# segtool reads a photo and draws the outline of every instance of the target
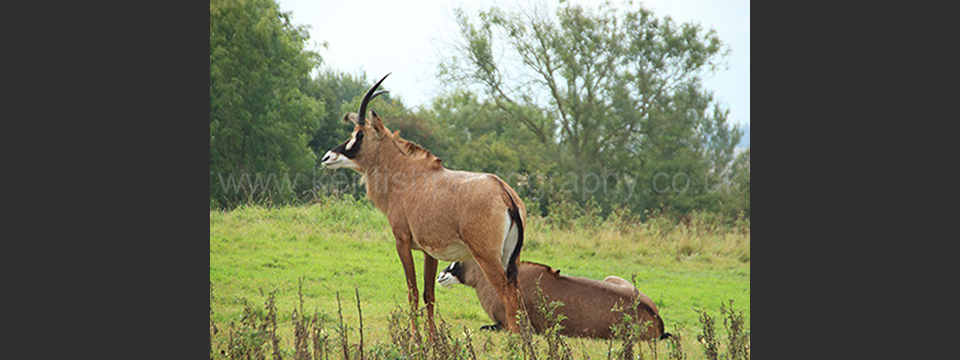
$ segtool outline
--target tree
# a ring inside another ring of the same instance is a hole
[[[750,217],[750,149],[749,147],[736,157],[732,166],[732,181],[734,185],[732,189],[736,191],[735,196],[736,202],[731,204],[738,213],[742,213],[746,217]]]
[[[309,71],[319,64],[319,54],[303,50],[308,36],[305,27],[291,24],[289,13],[280,12],[277,4],[271,0],[210,0],[210,182],[211,206],[228,207],[247,201],[291,201],[307,186],[316,161],[307,144],[319,119],[325,115],[324,105],[304,95],[301,90],[309,80]]]
[[[505,178],[513,173],[543,171],[548,170],[549,164],[543,160],[545,147],[538,142],[535,135],[510,123],[510,113],[501,109],[491,101],[481,101],[476,95],[466,91],[458,91],[442,95],[434,99],[429,110],[419,112],[425,123],[432,123],[440,135],[451,140],[443,150],[446,154],[444,165],[457,169],[493,173]],[[535,114],[536,108],[516,108],[509,110],[514,113],[525,113],[528,117],[536,119],[544,118],[544,114]]]
[[[553,17],[541,6],[513,11],[495,6],[471,16],[459,9],[455,13],[461,36],[454,55],[442,61],[439,73],[449,83],[468,88],[478,88],[519,127],[525,129],[548,149],[561,172],[571,172],[583,179],[590,174],[632,174],[644,187],[643,195],[631,199],[634,209],[656,207],[689,209],[703,205],[706,183],[713,173],[722,174],[732,159],[732,149],[742,135],[737,126],[726,125],[727,111],[715,104],[711,92],[701,87],[701,77],[717,70],[728,52],[714,30],[705,30],[695,23],[675,24],[669,16],[658,18],[649,10],[627,3],[622,11],[607,3],[594,10],[561,1]],[[658,192],[655,188],[660,173],[692,179],[696,190]],[[624,194],[616,192],[590,194],[604,203],[624,201]],[[548,114],[541,118],[531,114]],[[577,199],[583,204],[587,196]]]
[[[372,84],[362,76],[355,76],[348,73],[331,69],[323,69],[310,83],[305,93],[326,105],[327,113],[319,122],[308,145],[318,157],[322,157],[327,151],[338,145],[351,135],[352,126],[348,126],[341,121],[343,114],[350,111],[357,111],[357,107],[347,108],[356,99],[360,99],[366,91]]]

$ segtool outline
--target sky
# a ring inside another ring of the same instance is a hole
[[[445,45],[457,40],[458,30],[453,14],[456,7],[463,7],[469,15],[494,4],[508,6],[518,2],[525,4],[530,0],[509,1],[465,0],[377,0],[365,1],[295,0],[277,0],[282,11],[291,11],[293,24],[310,26],[310,40],[306,49],[317,51],[323,59],[323,65],[357,75],[365,73],[368,80],[374,81],[388,73],[392,73],[384,83],[394,97],[399,97],[409,108],[426,105],[443,90],[436,74],[440,51],[445,51]],[[634,2],[634,7],[640,5],[651,10],[657,18],[668,14],[675,23],[694,21],[706,29],[715,28],[719,37],[732,50],[726,59],[727,67],[704,79],[704,87],[714,92],[715,100],[730,109],[728,122],[741,125],[749,132],[750,116],[750,0],[647,0]],[[569,0],[569,2],[596,8],[603,0]],[[557,1],[541,0],[553,9]],[[743,138],[749,145],[749,134]],[[326,48],[320,47],[323,42],[327,44]],[[617,0],[613,4],[622,4]]]

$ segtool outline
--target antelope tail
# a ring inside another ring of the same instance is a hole
[[[508,211],[512,220],[518,227],[518,238],[517,243],[512,252],[510,258],[506,274],[509,281],[516,282],[518,274],[517,259],[520,253],[523,244],[524,234],[524,227],[523,220],[520,213],[520,209],[517,203],[520,199],[515,199],[515,195],[509,189],[508,185],[501,179],[497,178],[506,196],[509,200],[509,207]]]

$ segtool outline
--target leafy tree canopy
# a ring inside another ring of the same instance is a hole
[[[592,174],[599,177],[612,173],[629,174],[640,182],[642,192],[631,200],[635,208],[656,207],[687,209],[700,205],[710,183],[727,176],[734,146],[742,135],[738,127],[726,124],[727,111],[714,102],[712,93],[701,87],[702,78],[721,67],[728,50],[713,30],[705,30],[696,23],[676,24],[668,15],[660,19],[649,10],[626,3],[619,9],[607,3],[594,10],[561,1],[555,13],[551,14],[542,6],[514,9],[493,6],[474,15],[458,9],[456,16],[461,35],[452,55],[441,63],[440,74],[451,85],[478,90],[515,126],[524,129],[542,144],[561,172],[571,172],[583,180]],[[658,191],[656,181],[664,176],[682,176],[686,185],[682,191]],[[588,198],[609,197],[624,198],[623,194],[608,191],[581,195],[578,200],[582,203]]]
[[[289,13],[280,12],[277,4],[270,0],[210,0],[210,188],[212,205],[231,206],[243,201],[283,201],[295,198],[305,185],[301,182],[315,169],[315,156],[307,145],[319,120],[326,113],[323,104],[304,95],[303,88],[309,79],[309,71],[320,63],[319,54],[304,50],[304,44],[308,37],[305,27],[291,24]]]

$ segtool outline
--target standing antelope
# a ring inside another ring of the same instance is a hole
[[[350,139],[324,154],[322,164],[331,169],[348,168],[361,173],[368,196],[379,210],[386,215],[396,240],[396,248],[404,270],[411,308],[416,311],[419,302],[412,250],[424,251],[424,293],[429,329],[433,334],[434,281],[437,271],[438,260],[453,261],[475,259],[482,272],[505,305],[507,330],[518,332],[516,317],[519,305],[517,278],[518,259],[522,246],[526,212],[524,204],[514,190],[500,178],[491,174],[448,170],[441,165],[441,160],[415,143],[400,138],[398,131],[392,133],[385,127],[381,118],[372,110],[370,119],[366,120],[365,111],[369,101],[385,91],[375,92],[388,73],[367,91],[357,113],[347,113],[342,120],[356,123]]]

